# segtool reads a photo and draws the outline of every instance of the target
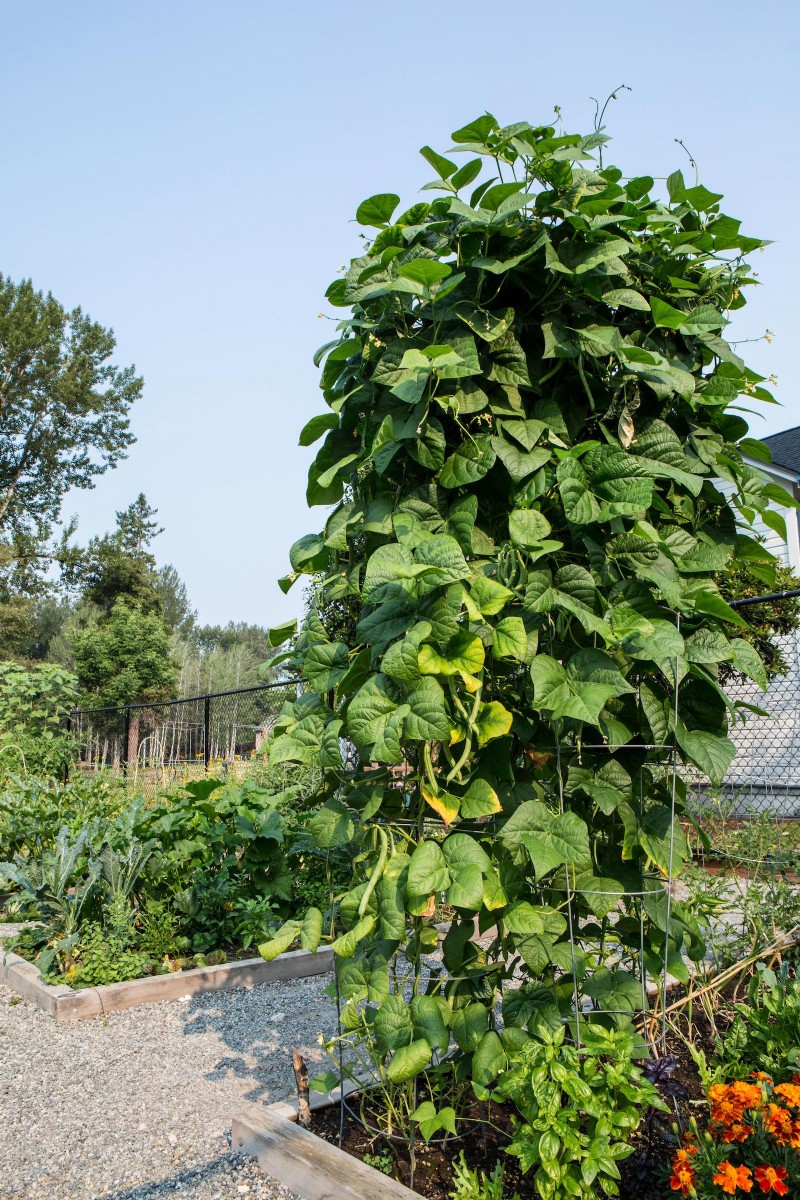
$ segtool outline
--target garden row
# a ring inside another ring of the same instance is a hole
[[[327,906],[329,870],[335,879],[348,867],[348,860],[320,850],[310,837],[304,801],[311,775],[310,770],[280,768],[272,782],[202,780],[188,783],[150,803],[129,794],[123,782],[99,776],[62,785],[35,779],[10,779],[0,797],[0,878],[7,890],[5,919],[32,921],[6,947],[36,962],[46,980],[79,989],[196,967],[207,967],[243,957],[298,907]]]

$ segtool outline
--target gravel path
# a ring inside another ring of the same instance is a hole
[[[291,1195],[260,1172],[255,1162],[230,1152],[230,1120],[240,1100],[269,1102],[286,1097],[295,1089],[288,1048],[295,1043],[311,1065],[325,1063],[316,1039],[318,1032],[333,1033],[336,1010],[323,992],[328,975],[284,983],[272,982],[249,989],[196,996],[60,1026],[30,1003],[0,986],[0,1199],[7,1200],[160,1200],[176,1196],[201,1200],[280,1200]]]

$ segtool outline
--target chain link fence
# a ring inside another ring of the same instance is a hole
[[[160,787],[173,780],[199,777],[213,771],[226,772],[254,761],[274,725],[285,701],[296,698],[298,685],[292,682],[281,682],[169,701],[120,707],[75,709],[68,723],[77,745],[73,774],[105,771],[134,778],[143,789]]]

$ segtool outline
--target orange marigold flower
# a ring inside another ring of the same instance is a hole
[[[694,1191],[694,1172],[691,1167],[679,1166],[670,1177],[670,1186],[673,1191],[680,1191],[683,1196],[688,1195]]]
[[[768,1074],[760,1071],[752,1072],[750,1077],[757,1079],[764,1082],[772,1083],[773,1081],[772,1077]]]
[[[767,1130],[779,1144],[784,1145],[791,1143],[795,1131],[790,1113],[785,1109],[771,1102],[764,1116],[764,1125]]]
[[[781,1096],[791,1107],[800,1108],[800,1086],[792,1083],[783,1083],[775,1087],[775,1094]]]
[[[752,1174],[749,1168],[745,1166],[736,1167],[725,1159],[719,1166],[718,1172],[713,1175],[713,1182],[721,1187],[724,1192],[733,1195],[738,1188],[746,1192],[750,1192],[752,1188]]]
[[[788,1195],[789,1189],[786,1182],[788,1175],[786,1168],[778,1166],[763,1165],[755,1168],[755,1179],[762,1192],[766,1194],[773,1191],[780,1196]]]
[[[753,1132],[753,1127],[738,1122],[733,1124],[725,1130],[721,1139],[725,1143],[744,1142]]]
[[[762,1106],[763,1102],[763,1096],[761,1088],[757,1085],[748,1083],[744,1081],[736,1081],[732,1086],[732,1091],[738,1101],[745,1108],[758,1108]]]

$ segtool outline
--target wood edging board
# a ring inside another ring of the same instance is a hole
[[[237,1111],[232,1120],[232,1149],[256,1158],[262,1171],[305,1200],[419,1200],[419,1194],[297,1124],[297,1103],[289,1100],[265,1106],[245,1102]],[[311,1109],[319,1109],[339,1102],[342,1092],[337,1088],[326,1095],[310,1094]],[[358,1085],[352,1083],[345,1091],[355,1090]]]
[[[171,1001],[189,995],[227,989],[247,988],[271,981],[287,981],[325,973],[333,968],[333,952],[329,946],[314,953],[302,950],[286,952],[270,962],[256,958],[142,978],[130,981],[77,990],[65,984],[51,985],[45,982],[36,966],[12,952],[3,953],[0,946],[0,982],[31,1001],[58,1021],[74,1020],[105,1015],[110,1012],[126,1010],[140,1005]]]

